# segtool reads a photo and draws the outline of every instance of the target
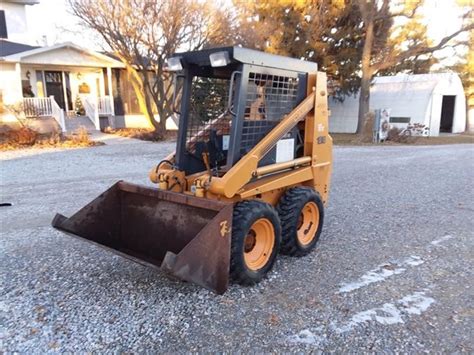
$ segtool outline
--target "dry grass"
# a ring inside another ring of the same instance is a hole
[[[384,142],[379,143],[376,145],[433,145],[456,144],[470,144],[474,143],[474,133],[468,133],[448,135],[443,135],[436,137],[424,137],[420,135],[404,135],[401,130],[397,128],[391,128],[388,133],[387,138]],[[334,145],[340,145],[363,146],[374,145],[373,140],[373,129],[375,116],[373,112],[367,112],[363,129],[361,135],[342,133],[335,133],[331,134]],[[425,127],[421,124],[421,128]]]
[[[397,142],[389,141],[382,143],[377,144],[380,145],[434,145],[457,144],[474,144],[474,134],[464,133],[466,134],[446,135],[442,135],[438,137],[407,137],[408,139],[402,142]],[[374,145],[370,142],[364,142],[355,134],[335,133],[331,134],[332,138],[335,145],[340,145],[363,146]]]
[[[474,134],[465,133],[461,134],[445,136],[444,135],[436,137],[421,137],[415,142],[411,144],[415,145],[434,145],[457,144],[474,144]]]
[[[1,151],[31,148],[47,148],[58,147],[67,148],[88,147],[100,145],[103,145],[104,143],[91,140],[86,129],[82,126],[76,131],[70,134],[61,134],[56,132],[47,134],[40,134],[30,128],[24,127],[20,127],[22,128],[6,130],[0,133],[0,149]]]
[[[404,134],[403,134],[401,129],[393,127],[388,132],[386,143],[390,143],[411,144],[416,144],[417,141],[423,137],[421,136],[415,136]]]
[[[167,131],[164,135],[152,129],[140,128],[122,128],[114,129],[108,128],[103,132],[118,135],[124,137],[137,139],[146,141],[157,142],[171,139],[175,139],[177,135],[177,131]]]

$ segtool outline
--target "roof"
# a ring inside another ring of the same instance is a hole
[[[447,72],[445,73],[440,73],[418,74],[399,74],[392,76],[382,76],[374,78],[374,83],[380,84],[391,83],[403,83],[426,82],[439,82],[439,81],[449,79],[458,75],[455,73],[451,73]]]
[[[19,53],[27,51],[38,48],[40,48],[36,46],[32,46],[15,42],[12,42],[4,39],[0,39],[0,57],[4,57],[10,55]]]
[[[26,5],[33,5],[38,4],[41,2],[38,0],[2,0],[2,2],[8,3],[12,3]]]
[[[50,57],[42,60],[48,61],[44,63],[35,61],[41,54],[63,49],[72,49],[83,53],[107,63],[113,67],[120,68],[124,67],[123,63],[104,54],[80,47],[70,42],[64,43],[46,47],[33,47],[24,51],[19,52],[4,56],[2,56],[2,59],[7,62],[12,62],[29,63],[32,61],[36,64],[68,65],[75,65],[76,63],[73,63],[76,59],[75,57],[69,55],[66,62],[61,62],[61,58],[55,57],[53,61]],[[92,63],[84,64],[79,61],[83,58],[77,57],[78,59],[77,66],[91,66]]]
[[[401,74],[393,76],[389,76],[375,77],[373,81],[373,85],[371,89],[371,95],[379,93],[395,95],[399,97],[418,95],[422,95],[426,98],[430,97],[435,89],[440,88],[446,90],[446,88],[455,88],[461,86],[462,91],[462,83],[457,73],[431,73],[429,74]]]
[[[313,73],[317,71],[317,63],[302,60],[268,53],[246,48],[235,46],[232,47],[221,47],[189,52],[175,53],[172,57],[181,57],[185,62],[202,66],[210,66],[210,62],[209,55],[218,52],[227,52],[231,61],[232,62],[236,62],[280,69],[301,72],[306,72]]]

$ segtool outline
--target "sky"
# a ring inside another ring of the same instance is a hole
[[[39,44],[43,44],[42,39],[46,35],[48,45],[70,41],[87,48],[94,49],[100,49],[100,41],[94,33],[79,26],[77,18],[69,13],[67,0],[41,0],[40,4],[27,7],[27,14],[30,30],[38,38]],[[425,5],[421,12],[428,27],[428,34],[435,42],[459,28],[460,24],[460,17],[461,10],[456,4],[456,0],[425,0]],[[454,51],[449,49],[440,54],[443,56],[454,56]]]

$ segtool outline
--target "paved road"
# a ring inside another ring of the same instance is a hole
[[[157,144],[132,141],[127,144],[112,144],[94,148],[64,151],[54,150],[1,153],[1,201],[14,203],[12,207],[1,207],[0,270],[0,351],[38,352],[67,351],[127,351],[156,350],[167,352],[199,350],[286,351],[368,352],[474,351],[474,181],[474,147],[470,145],[422,147],[340,147],[335,149],[335,165],[332,191],[322,238],[316,252],[304,258],[280,257],[268,279],[251,289],[233,285],[225,295],[218,296],[192,285],[169,280],[161,274],[77,239],[66,236],[48,226],[56,210],[69,215],[118,179],[145,184],[148,168],[172,149],[171,143]]]

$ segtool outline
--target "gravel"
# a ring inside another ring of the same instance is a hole
[[[168,279],[162,274],[83,241],[66,235],[49,226],[56,211],[69,215],[119,179],[147,184],[148,169],[173,149],[174,143],[151,143],[125,139],[111,140],[104,146],[82,149],[27,150],[1,153],[1,202],[11,202],[13,207],[0,207],[0,352],[44,353],[49,352],[187,352],[191,351],[296,352],[306,351],[343,352],[474,352],[474,332],[474,240],[474,150],[473,145],[372,147],[336,147],[334,153],[335,164],[330,201],[326,213],[325,227],[317,251],[303,258],[280,257],[269,277],[255,287],[232,285],[226,294],[219,296],[193,285]]]

